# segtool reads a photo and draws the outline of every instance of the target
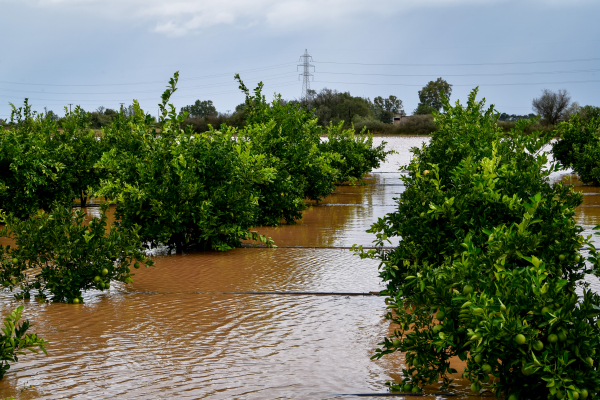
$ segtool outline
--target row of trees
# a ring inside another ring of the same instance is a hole
[[[403,169],[406,189],[397,200],[398,210],[378,220],[369,230],[377,235],[377,250],[357,250],[361,257],[380,261],[380,276],[387,284],[388,319],[396,325],[394,333],[382,343],[374,358],[398,351],[407,359],[402,381],[389,384],[394,391],[418,392],[425,386],[442,381],[445,389],[451,384],[450,375],[458,372],[449,364],[453,356],[467,362],[462,377],[472,381],[472,391],[488,390],[505,399],[577,399],[596,398],[600,388],[600,373],[597,366],[600,361],[600,298],[583,279],[588,274],[600,276],[600,257],[590,237],[584,238],[574,220],[575,210],[582,202],[582,196],[567,185],[549,182],[550,173],[561,168],[558,164],[547,167],[548,157],[542,150],[556,134],[563,133],[563,140],[577,139],[580,143],[572,146],[555,145],[554,151],[564,155],[563,164],[576,163],[580,155],[569,151],[586,149],[585,141],[598,143],[599,118],[583,125],[578,116],[562,124],[554,134],[525,133],[532,120],[519,121],[509,133],[498,127],[498,113],[492,108],[484,109],[484,101],[477,101],[475,89],[465,106],[442,100],[444,111],[434,117],[437,129],[429,143],[414,149],[411,163]],[[401,238],[398,247],[390,251],[383,246],[393,237]],[[585,250],[590,252],[585,259],[580,253]]]
[[[0,219],[6,226],[0,234],[14,239],[17,247],[0,246],[0,282],[9,289],[20,288],[26,298],[33,289],[43,298],[50,294],[55,301],[82,301],[81,291],[92,287],[102,289],[115,280],[128,283],[131,279],[130,265],[151,264],[141,251],[142,243],[147,247],[166,246],[181,252],[185,248],[225,250],[242,245],[241,240],[254,239],[270,244],[270,240],[249,230],[253,226],[292,223],[301,218],[307,199],[319,201],[334,190],[336,181],[358,181],[386,157],[385,145],[374,146],[371,135],[358,135],[340,124],[321,127],[310,111],[297,104],[283,102],[279,96],[269,103],[262,94],[262,83],[251,93],[237,76],[245,96],[246,125],[240,129],[224,125],[199,134],[184,124],[188,112],[181,114],[168,102],[176,89],[177,73],[162,97],[160,121],[143,112],[135,100],[132,114],[118,113],[98,137],[90,128],[89,115],[78,107],[68,115],[61,128],[48,114],[36,115],[26,100],[24,107],[15,108],[8,129],[0,131]],[[107,199],[116,204],[115,216],[118,224],[108,227],[104,207],[100,217],[87,224],[82,216],[71,212],[74,198],[84,205],[90,196]],[[33,277],[24,272],[33,268],[42,272]],[[323,134],[328,135],[328,141],[320,141]]]

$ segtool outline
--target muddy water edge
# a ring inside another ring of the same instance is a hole
[[[351,397],[342,394],[385,393],[385,381],[399,378],[404,361],[401,353],[376,361],[369,360],[381,339],[393,329],[383,317],[386,311],[383,298],[369,294],[382,289],[376,262],[355,257],[347,248],[355,244],[369,245],[375,237],[365,232],[374,221],[395,209],[394,200],[403,190],[397,166],[410,162],[409,148],[422,145],[427,138],[376,138],[376,142],[388,141],[388,148],[398,151],[387,162],[365,179],[367,186],[338,186],[335,192],[323,201],[310,207],[298,224],[269,228],[258,227],[259,232],[271,236],[279,248],[243,248],[225,252],[204,252],[156,256],[156,267],[136,271],[133,285],[114,284],[108,292],[88,291],[81,305],[25,303],[24,317],[32,321],[31,331],[50,341],[47,356],[28,354],[15,363],[0,384],[0,399],[13,395],[17,399],[164,399],[233,398],[256,399],[327,399]],[[600,188],[581,186],[577,189],[585,192],[584,205],[577,210],[577,222],[589,230],[600,221]],[[4,315],[23,302],[14,300],[9,292],[0,293],[0,313]],[[468,394],[468,382],[458,378],[455,393]],[[341,295],[275,294],[271,292],[345,293]],[[93,216],[98,210],[89,206],[87,212]],[[463,365],[456,361],[455,369],[462,371]],[[564,179],[564,174],[552,179]]]

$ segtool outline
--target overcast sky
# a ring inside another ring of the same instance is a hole
[[[406,112],[410,115],[418,103],[418,90],[429,81],[441,77],[453,85],[452,100],[465,100],[470,90],[480,84],[480,95],[502,112],[524,114],[531,112],[531,100],[544,89],[567,89],[578,103],[600,106],[600,0],[548,0],[526,1],[479,0],[170,0],[0,0],[0,119],[10,116],[9,101],[19,106],[27,96],[36,110],[53,110],[62,115],[63,106],[79,104],[89,112],[100,106],[119,109],[119,103],[131,104],[137,98],[145,110],[155,115],[160,96],[170,76],[180,70],[179,90],[172,99],[177,108],[201,100],[212,100],[219,111],[233,110],[244,99],[232,77],[238,71],[249,87],[263,80],[268,99],[276,92],[287,99],[300,98],[302,85],[296,69],[300,56],[307,48],[315,67],[312,89],[330,88],[369,98],[394,95],[403,101]]]

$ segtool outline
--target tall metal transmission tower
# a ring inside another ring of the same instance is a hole
[[[306,102],[309,102],[312,98],[310,91],[310,77],[313,77],[314,81],[314,75],[310,73],[310,68],[312,67],[314,72],[314,65],[310,65],[310,61],[313,61],[311,56],[308,53],[306,48],[304,55],[300,56],[300,60],[303,64],[298,64],[298,67],[303,66],[303,73],[299,75],[299,79],[301,76],[303,79],[303,83],[301,99]]]

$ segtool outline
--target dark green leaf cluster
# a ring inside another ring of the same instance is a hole
[[[43,299],[51,295],[53,301],[75,303],[82,302],[82,291],[92,288],[103,290],[110,288],[110,281],[132,282],[131,266],[139,267],[141,262],[151,267],[154,263],[144,255],[139,234],[139,227],[107,226],[108,219],[106,215],[108,204],[101,206],[101,217],[87,218],[84,211],[73,212],[71,208],[56,204],[51,213],[41,211],[29,218],[22,219],[12,214],[3,214],[0,221],[6,225],[0,232],[0,236],[14,240],[15,246],[0,246],[0,281],[5,288],[12,290],[19,288],[18,297],[29,299],[31,290],[37,290],[36,297]]]
[[[83,204],[86,200],[88,188],[98,186],[102,173],[95,166],[103,151],[101,142],[97,139],[95,134],[88,126],[86,113],[78,107],[64,119],[63,129],[59,129],[57,123],[48,115],[37,115],[31,111],[31,107],[26,98],[24,106],[18,109],[14,107],[8,129],[0,130],[0,209],[23,217],[36,212],[40,209],[48,210],[55,201],[69,207],[75,198],[80,198]]]
[[[24,355],[26,349],[34,353],[38,353],[37,348],[41,349],[47,355],[45,346],[48,342],[34,334],[25,334],[29,328],[31,323],[27,320],[18,325],[24,306],[20,306],[5,317],[4,326],[1,330],[0,337],[0,380],[10,368],[9,362],[18,362],[18,355]]]
[[[376,233],[378,250],[360,251],[361,256],[380,260],[380,275],[387,283],[388,318],[398,326],[393,335],[383,341],[374,358],[397,351],[404,352],[407,363],[402,384],[390,384],[392,389],[401,390],[405,384],[419,388],[442,380],[445,388],[450,387],[451,358],[458,356],[467,362],[463,376],[471,381],[473,391],[487,390],[510,399],[585,398],[600,389],[600,375],[596,369],[600,358],[595,349],[600,343],[600,297],[590,291],[583,279],[586,274],[597,274],[598,256],[590,238],[583,238],[573,216],[583,198],[570,187],[549,182],[549,175],[556,167],[546,168],[547,156],[541,151],[551,138],[523,133],[530,121],[519,122],[514,129],[505,134],[497,126],[498,115],[492,107],[484,111],[484,101],[478,102],[474,89],[466,106],[444,102],[444,113],[434,114],[437,129],[428,145],[413,149],[414,159],[404,168],[406,189],[397,200],[398,209],[372,225],[371,232]],[[398,248],[386,251],[382,247],[390,237],[401,237]],[[586,246],[592,249],[588,265],[579,254]],[[583,289],[584,297],[579,299],[575,291],[578,286]]]
[[[578,113],[567,121],[560,123],[553,133],[561,139],[553,144],[552,152],[555,159],[567,168],[571,167],[577,174],[584,183],[592,183],[600,186],[600,116],[587,119],[582,119]]]

